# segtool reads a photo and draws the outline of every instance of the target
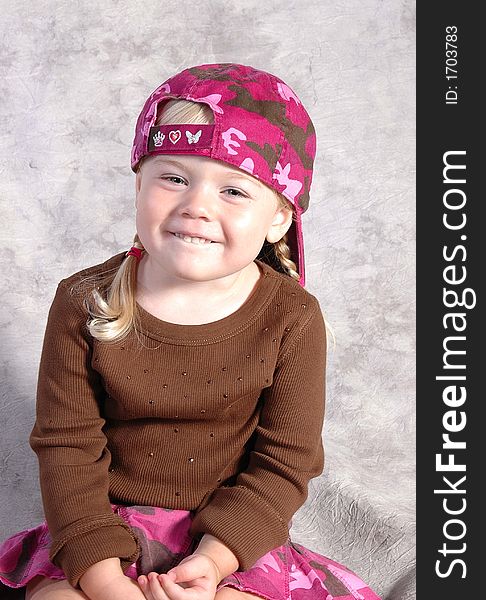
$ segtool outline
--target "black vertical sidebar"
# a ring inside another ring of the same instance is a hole
[[[486,170],[483,136],[486,132],[484,110],[479,111],[485,68],[485,25],[473,3],[443,1],[422,3],[417,8],[417,484],[417,598],[451,599],[481,597],[485,594],[481,582],[483,554],[481,540],[485,528],[481,508],[484,502],[482,495],[486,438],[486,424],[482,418],[485,393],[480,381],[481,373],[486,371],[486,329],[484,322],[484,296],[486,221],[484,217]]]

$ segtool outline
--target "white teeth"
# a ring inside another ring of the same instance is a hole
[[[186,242],[193,243],[197,245],[206,245],[211,243],[211,241],[204,238],[194,237],[187,236],[179,233],[174,233],[175,236],[181,239]]]

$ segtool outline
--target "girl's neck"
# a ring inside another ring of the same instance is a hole
[[[204,324],[222,319],[238,310],[254,292],[262,275],[261,268],[255,261],[233,276],[225,279],[219,287],[214,281],[202,282],[195,282],[179,280],[168,283],[150,276],[151,272],[151,266],[149,261],[145,262],[146,256],[140,263],[138,268],[137,279],[136,301],[145,310],[161,320],[177,324],[193,325]]]

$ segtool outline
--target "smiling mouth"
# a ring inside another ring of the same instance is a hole
[[[210,240],[204,239],[206,238],[193,237],[178,233],[170,232],[173,236],[187,243],[200,246],[209,246],[210,244],[217,243]]]

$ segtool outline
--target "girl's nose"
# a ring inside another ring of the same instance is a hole
[[[214,191],[210,187],[209,185],[199,185],[188,188],[181,197],[181,201],[179,207],[180,214],[184,215],[188,215],[193,218],[203,217],[206,218],[211,219],[214,214],[216,200]]]

